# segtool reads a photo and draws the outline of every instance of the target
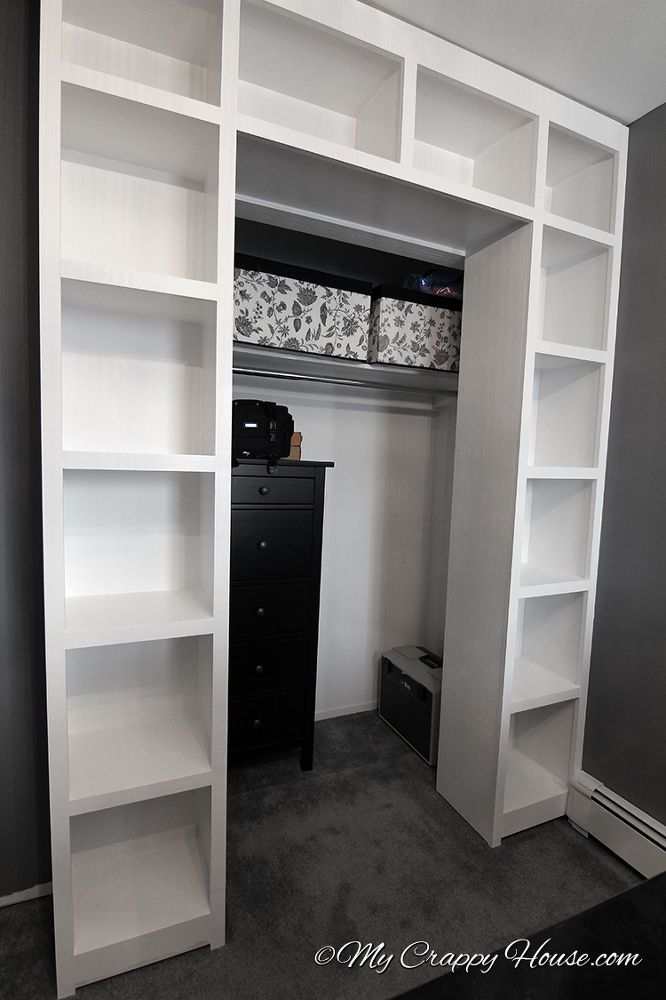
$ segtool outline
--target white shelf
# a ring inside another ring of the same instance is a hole
[[[486,200],[471,200],[472,190],[462,185],[452,185],[459,194],[454,195],[429,188],[416,182],[414,173],[392,168],[382,174],[328,154],[314,155],[307,151],[271,142],[257,136],[240,133],[238,137],[236,213],[239,217],[370,247],[435,263],[461,263],[466,256],[506,235],[527,221],[529,209],[523,210],[520,205],[488,194]]]
[[[511,711],[515,713],[579,698],[580,686],[567,680],[557,673],[529,660],[519,658],[514,665],[514,679],[511,703]]]
[[[394,160],[399,158],[399,129],[402,79],[401,60],[311,21],[250,0],[243,0],[241,10],[238,113],[278,126],[296,128],[304,134],[326,139],[345,147],[361,150]]]
[[[100,294],[112,295],[111,289],[115,289],[115,294],[120,295],[127,290],[212,302],[216,302],[218,297],[218,287],[216,283],[180,277],[161,275],[118,266],[117,262],[101,263],[63,258],[61,262],[61,276],[64,281],[73,283],[78,282],[100,286],[100,290],[90,290],[91,301]],[[110,290],[102,293],[101,286],[105,286]],[[85,295],[84,291],[72,294]]]
[[[62,158],[61,169],[62,215],[61,254],[64,259],[80,260],[112,268],[121,260],[125,269],[206,281],[217,280],[217,199],[219,128],[215,125],[65,82],[62,86]]]
[[[598,458],[600,413],[603,388],[603,367],[598,364],[536,353],[535,368],[530,461],[533,465],[595,468]]]
[[[205,747],[205,737],[197,726],[185,719],[171,719],[165,721],[69,735],[70,765],[70,816],[78,814],[208,785],[211,779],[210,759]]]
[[[66,602],[66,616],[67,624],[65,638],[67,648],[76,648],[108,642],[118,642],[195,634],[210,628],[212,620],[211,605],[204,595],[195,591],[181,590],[175,591],[130,592],[101,595],[67,597]]]
[[[582,647],[587,597],[585,593],[569,593],[563,595],[535,597],[521,600],[519,607],[516,654],[511,702],[513,711],[520,711],[577,697],[580,689]]]
[[[72,851],[72,880],[74,931],[74,954],[80,955],[210,914],[207,867],[208,863],[203,851],[205,819],[210,807],[207,789],[75,817],[71,821]]]
[[[297,381],[315,381],[402,393],[437,394],[457,392],[458,373],[422,368],[392,365],[373,364],[328,356],[252,346],[235,343],[233,353],[234,374],[257,374]]]
[[[555,367],[561,366],[566,361],[575,364],[582,362],[586,362],[598,364],[607,364],[609,355],[607,351],[588,348],[542,340],[536,343],[535,353],[540,356],[540,364],[542,368],[551,365]]]
[[[203,636],[71,650],[67,653],[67,707],[69,755],[70,811],[72,815],[210,784],[212,776],[210,750],[212,687],[212,636]]]
[[[527,113],[423,68],[419,68],[417,78],[414,159],[414,168],[533,206],[534,196],[537,119]]]
[[[551,124],[549,132],[546,185],[546,209],[554,214],[601,230],[610,231],[613,225],[615,158],[612,151],[603,146]]]
[[[507,836],[563,815],[566,807],[567,783],[553,774],[530,757],[512,747],[508,752],[505,792],[502,827],[502,835]]]
[[[591,517],[595,483],[588,480],[533,479],[527,483],[523,557],[520,580],[521,587],[525,587],[581,581],[589,575],[589,552]]]
[[[511,717],[510,745],[507,749],[502,828],[502,835],[506,836],[564,814],[568,788],[574,703],[568,702],[519,712]]]
[[[597,467],[559,466],[529,466],[526,475],[527,479],[582,479],[597,480],[599,477],[599,471]]]
[[[608,291],[610,251],[608,247],[588,239],[546,227],[544,227],[541,268],[541,340],[579,348],[603,351],[606,345],[606,330],[608,318]]]
[[[180,472],[215,472],[216,460],[212,455],[165,454],[63,451],[63,468],[74,470],[121,471],[157,471]]]
[[[213,455],[215,443],[215,392],[216,304],[211,302],[82,281],[62,280],[62,318],[63,440],[66,451],[182,455]]]
[[[64,485],[65,583],[67,628],[69,632],[104,630],[210,617],[212,609],[212,563],[213,475],[206,473],[65,470]]]
[[[101,0],[63,0],[62,60],[93,70],[110,77],[116,77],[189,98],[220,104],[221,4],[200,0],[117,0],[112,3]]]

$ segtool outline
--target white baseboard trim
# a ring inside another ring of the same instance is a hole
[[[0,898],[0,907],[4,907],[28,901],[52,894],[52,882],[47,883],[40,884],[26,890],[23,890]]]
[[[574,777],[570,786],[567,804],[567,816],[573,825],[596,839],[645,877],[651,877],[666,871],[666,827],[608,788],[601,782],[581,770]]]
[[[378,704],[377,700],[355,705],[317,711],[315,713],[315,722],[324,720],[368,711],[376,710]]]

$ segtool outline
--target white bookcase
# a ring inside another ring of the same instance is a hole
[[[553,92],[354,0],[53,0],[43,5],[40,171],[43,451],[47,676],[56,947],[59,996],[70,996],[77,986],[193,947],[224,943],[226,728],[234,215],[436,262],[466,262],[466,283],[446,606],[445,663],[438,790],[490,842],[565,813],[569,778],[580,765],[603,495],[619,276],[627,129]]]

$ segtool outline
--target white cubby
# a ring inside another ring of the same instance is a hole
[[[63,447],[67,451],[188,455],[213,455],[215,448],[215,351],[216,303],[82,281],[62,280],[62,311]]]
[[[361,42],[285,11],[244,0],[241,14],[238,107],[240,115],[392,160],[399,159],[402,61]]]
[[[537,586],[583,580],[589,574],[590,534],[595,483],[591,481],[577,480],[531,479],[527,482],[523,549],[520,582],[522,586]]]
[[[209,872],[210,858],[210,793],[208,789],[200,789],[77,816],[71,819],[71,867],[73,910],[74,954],[79,955],[136,938],[210,914]]]
[[[68,630],[108,629],[210,617],[212,610],[213,530],[213,473],[203,473],[65,470],[64,475],[64,526],[66,621]]]
[[[597,463],[599,440],[599,420],[603,386],[602,365],[538,352],[535,358],[535,372],[533,398],[532,434],[530,466],[594,467]]]
[[[111,272],[121,269],[213,282],[217,280],[217,207],[219,126],[72,84],[62,84],[61,253],[64,260],[81,261],[106,267]]]
[[[188,787],[209,782],[211,768],[212,636],[207,635],[68,650],[66,655],[70,812],[79,813],[121,801],[125,795],[128,801],[160,794],[165,786],[174,791],[180,783]]]
[[[540,297],[541,305],[541,336],[545,341],[585,348],[605,350],[608,318],[608,282],[611,251],[608,247],[582,237],[545,227],[543,238]]]
[[[615,171],[615,157],[612,151],[603,146],[551,124],[549,131],[546,185],[546,210],[555,215],[601,230],[610,231],[613,226],[613,215]]]
[[[421,67],[417,77],[414,167],[448,180],[468,185],[527,204],[533,204],[534,196],[537,120],[525,112]]]
[[[505,836],[564,814],[568,785],[574,712],[573,702],[565,704],[532,709],[512,716],[509,745],[506,752],[506,769],[502,832]]]
[[[582,593],[527,598],[519,601],[518,630],[511,700],[512,711],[516,712],[575,698],[579,696],[583,631],[587,595]]]
[[[72,0],[63,0],[62,58],[64,62],[190,98],[214,104],[220,103],[221,0]]]

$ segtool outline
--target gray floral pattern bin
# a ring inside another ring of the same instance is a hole
[[[371,307],[369,361],[452,371],[458,371],[459,363],[461,332],[461,313],[459,304],[456,310],[438,302],[435,297],[402,289],[388,289],[383,287],[375,290]]]
[[[327,277],[300,269],[279,266],[280,274],[274,273],[267,262],[251,261],[247,267],[242,259],[238,257],[234,283],[234,338],[237,342],[367,361],[369,341],[370,287],[359,283],[346,282],[348,287],[334,287],[325,283]],[[335,284],[344,283],[332,278]]]

